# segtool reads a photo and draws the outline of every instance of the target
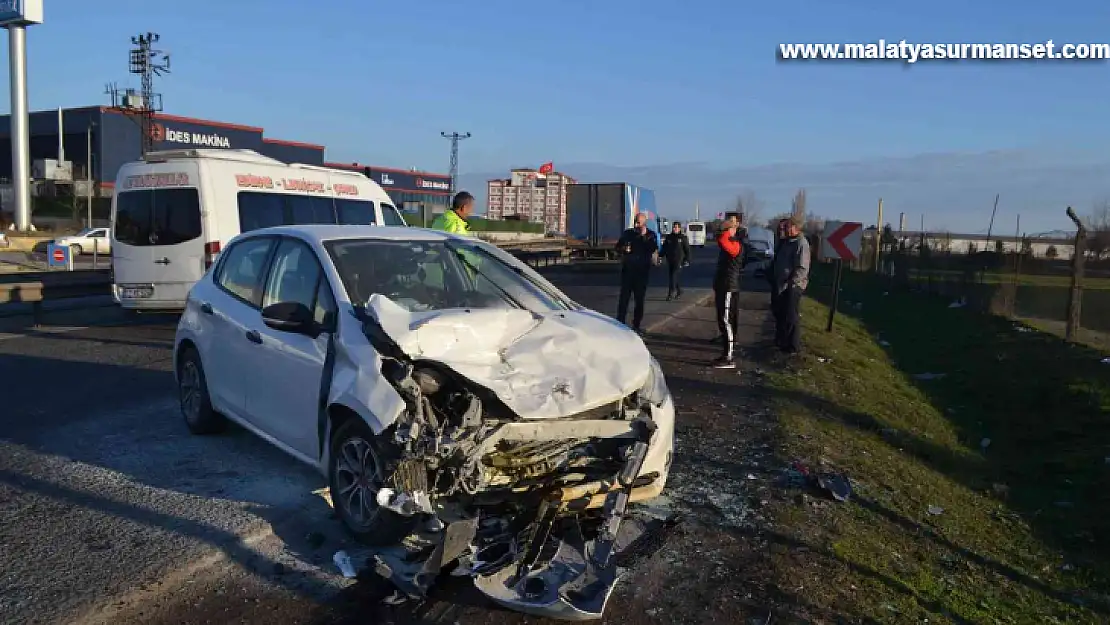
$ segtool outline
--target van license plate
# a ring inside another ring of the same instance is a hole
[[[121,298],[126,299],[145,299],[153,296],[153,288],[149,287],[126,287],[121,289]]]

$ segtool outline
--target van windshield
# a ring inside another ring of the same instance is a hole
[[[151,246],[174,245],[197,239],[202,235],[201,214],[198,190],[194,188],[170,188],[160,189],[128,191],[117,193],[113,228],[115,240],[122,244],[134,246]]]
[[[701,224],[688,224],[688,230],[692,232],[701,232],[705,227]]]

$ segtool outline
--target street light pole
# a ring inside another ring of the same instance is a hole
[[[87,128],[87,150],[86,173],[86,180],[87,184],[86,188],[87,200],[87,228],[92,228],[93,215],[92,160],[92,129],[95,124],[90,123]]]

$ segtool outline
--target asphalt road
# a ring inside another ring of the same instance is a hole
[[[190,437],[180,420],[170,368],[175,319],[158,316],[127,324],[104,312],[93,315],[102,325],[88,326],[84,316],[60,311],[45,329],[29,330],[10,318],[0,325],[0,489],[0,623],[111,623],[340,622],[367,609],[367,599],[336,574],[330,556],[348,544],[325,502],[312,492],[324,486],[323,478],[242,430],[215,437]],[[692,288],[683,302],[664,302],[666,271],[656,271],[649,296],[647,328],[656,332],[691,315],[697,298],[705,299],[715,249],[699,251],[685,278]],[[591,308],[611,314],[615,305],[615,273],[554,269],[550,275],[571,296]],[[477,609],[467,622],[502,622],[496,614]]]

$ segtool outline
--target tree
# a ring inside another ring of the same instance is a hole
[[[1021,240],[1021,247],[1020,254],[1026,256],[1032,256],[1033,252],[1033,243],[1031,239],[1027,236],[1023,236]]]
[[[1095,208],[1085,221],[1089,235],[1087,246],[1088,251],[1095,260],[1099,260],[1110,252],[1110,200],[1104,200]]]
[[[802,230],[805,235],[811,235],[823,233],[826,218],[814,215],[806,216]]]
[[[978,247],[975,242],[969,242],[967,252],[970,255],[975,255],[978,251]]]
[[[951,252],[951,234],[946,231],[942,231],[936,239],[934,243],[936,251],[947,254]]]
[[[746,189],[737,196],[734,210],[742,214],[745,225],[750,226],[761,224],[763,204],[751,189]]]
[[[804,220],[806,216],[806,194],[805,189],[799,189],[793,198],[791,214],[799,217]]]
[[[1050,245],[1045,252],[1045,257],[1049,259],[1056,259],[1059,254],[1057,249],[1055,245]]]
[[[995,252],[998,254],[1003,254],[1005,251],[1005,243],[1000,239],[995,241]]]

